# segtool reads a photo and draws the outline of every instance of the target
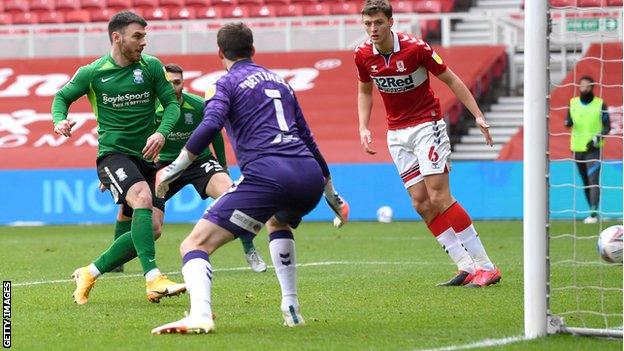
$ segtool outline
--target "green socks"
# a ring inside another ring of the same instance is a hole
[[[129,231],[118,237],[108,249],[97,259],[93,263],[102,274],[110,271],[118,266],[130,261],[137,256],[132,239],[131,232]]]
[[[132,220],[127,220],[129,221],[116,221],[114,232],[114,240],[115,240],[125,233],[130,231],[131,230],[131,226]]]
[[[253,249],[255,249],[253,242],[254,241],[250,238],[246,238],[240,237],[240,240],[243,246],[244,252],[246,254],[247,254]]]
[[[152,222],[152,209],[140,208],[136,208],[134,212],[132,220],[131,232],[132,240],[144,272],[144,274],[158,267],[157,266],[155,260],[155,249]]]

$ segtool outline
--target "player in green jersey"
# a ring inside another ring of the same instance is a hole
[[[155,261],[155,255],[152,208],[154,204],[153,185],[156,169],[153,159],[157,156],[180,115],[180,106],[174,91],[165,74],[162,63],[156,58],[142,53],[146,43],[146,20],[132,12],[124,11],[114,15],[108,23],[109,38],[111,43],[110,53],[85,66],[79,68],[69,83],[55,95],[52,110],[55,133],[69,137],[75,122],[66,118],[70,104],[86,94],[95,114],[98,128],[98,148],[97,167],[99,179],[111,193],[116,203],[124,203],[134,209],[130,231],[118,238],[99,258],[89,265],[78,269],[72,274],[77,286],[73,296],[77,304],[87,304],[89,293],[99,275],[126,261],[130,255],[138,255],[145,275],[148,301],[159,302],[162,297],[180,294],[185,291],[185,286],[171,281],[159,271]],[[162,123],[155,132],[153,122],[157,99],[164,107]]]
[[[209,148],[199,155],[196,161],[191,164],[178,179],[169,186],[169,190],[163,199],[156,199],[163,202],[154,208],[155,228],[155,238],[159,238],[164,218],[164,203],[172,197],[187,184],[192,184],[203,200],[209,197],[216,199],[228,190],[233,184],[227,172],[227,165],[223,137],[219,133],[213,141],[212,145],[216,159]],[[156,165],[158,169],[162,169],[174,161],[190,136],[197,126],[203,119],[204,99],[199,96],[183,91],[184,84],[183,69],[177,64],[166,64],[165,69],[181,106],[181,114],[171,133],[167,136],[165,145],[160,152]],[[266,272],[267,266],[253,245],[252,238],[241,238],[246,259],[251,269],[255,272]],[[115,228],[115,239],[129,230],[133,212],[129,206],[122,204],[118,213]],[[161,124],[164,113],[164,107],[160,104],[156,110],[156,125]],[[112,271],[123,271],[122,265]]]

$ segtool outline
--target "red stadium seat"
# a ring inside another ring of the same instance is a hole
[[[167,9],[162,7],[155,7],[157,8],[145,9],[144,9],[143,13],[143,17],[147,20],[165,20],[169,19],[169,13]]]
[[[65,22],[68,23],[87,23],[91,22],[91,20],[90,13],[86,10],[72,10],[74,11],[70,11],[65,14]]]
[[[302,5],[309,4],[313,4],[317,2],[316,0],[291,0],[291,3],[296,4],[304,4]]]
[[[209,7],[211,4],[210,0],[185,0],[185,6],[190,7],[197,9],[198,8],[202,8]]]
[[[40,13],[49,12],[54,10],[54,8],[55,4],[53,0],[31,0],[30,3],[30,10],[31,12]]]
[[[64,10],[65,12],[73,10],[76,10],[80,8],[79,1],[77,0],[56,0],[55,5],[55,10]]]
[[[290,4],[290,0],[264,0],[264,3],[268,5],[286,5]]]
[[[605,0],[578,0],[578,6],[581,7],[600,7],[607,6],[607,1]]]
[[[218,19],[222,17],[222,8],[220,7],[219,7],[210,6],[199,9],[196,14],[196,18],[201,19]]]
[[[236,0],[212,0],[212,6],[216,6],[225,7],[232,6],[237,4]]]
[[[413,3],[412,6],[412,11],[420,13],[438,13],[442,12],[442,7],[441,3],[437,1],[428,0],[426,1],[418,1]]]
[[[196,17],[196,10],[192,8],[186,7],[181,7],[179,8],[171,9],[169,12],[169,18],[173,20],[180,20],[195,19]]]
[[[245,6],[226,6],[228,7],[223,7],[222,17],[225,18],[244,18],[249,17],[249,9]]]
[[[317,3],[319,4],[312,4],[304,5],[303,12],[304,16],[325,16],[330,14],[330,9],[329,5],[321,3]]]
[[[238,3],[240,5],[252,5],[250,6],[257,5],[261,5],[264,3],[263,0],[238,0],[237,4]]]
[[[117,11],[109,9],[110,8],[107,8],[103,9],[95,9],[90,11],[91,18],[92,22],[108,22],[110,19]]]
[[[559,7],[576,6],[576,4],[577,0],[550,0],[550,5],[553,7]]]
[[[331,14],[336,15],[347,15],[356,14],[360,13],[361,9],[354,3],[350,2],[347,2],[343,3],[335,3],[330,5],[330,10]]]
[[[440,3],[442,11],[443,12],[452,12],[455,7],[455,0],[436,0]]]
[[[132,0],[132,6],[133,8],[150,9],[156,8],[158,5],[158,1],[156,0]]]
[[[44,24],[53,24],[64,23],[64,19],[62,14],[59,12],[53,11],[49,11],[51,12],[47,12],[39,14],[39,23]]]
[[[115,13],[122,11],[122,10],[126,10],[131,8],[131,2],[128,0],[108,0],[107,7],[107,8],[111,10]]]
[[[262,5],[260,6],[254,6],[250,7],[250,11],[249,13],[250,17],[275,17],[276,15],[276,11],[275,6],[271,5]]]
[[[292,4],[288,5],[285,5],[277,7],[276,12],[276,16],[279,17],[294,17],[303,16],[303,7],[299,4]]]
[[[613,6],[613,7],[617,6],[618,7],[622,7],[623,5],[623,0],[607,0],[607,5],[609,6]]]
[[[25,0],[5,0],[4,3],[4,12],[11,13],[20,13],[27,12],[29,9],[29,5],[27,1]]]
[[[406,1],[397,1],[392,3],[393,11],[393,13],[412,13],[413,11],[413,6],[412,2]]]
[[[159,0],[159,6],[162,7],[172,8],[177,7],[183,7],[184,5],[184,0]]]
[[[12,23],[15,24],[37,24],[38,22],[38,18],[37,14],[29,12],[19,12],[21,13],[17,13],[13,14]]]
[[[105,0],[81,0],[81,8],[84,9],[102,9],[106,7],[106,3]]]
[[[6,13],[0,13],[0,25],[8,25],[12,24],[12,17],[10,14]]]

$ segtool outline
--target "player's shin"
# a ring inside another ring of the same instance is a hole
[[[449,220],[449,221],[462,244],[470,256],[474,261],[477,268],[488,271],[494,270],[494,266],[490,260],[483,246],[476,230],[468,214],[457,201],[442,214]]]
[[[453,230],[451,226],[441,215],[437,215],[428,225],[430,230],[445,251],[457,266],[459,270],[473,274],[475,270],[473,259],[470,256]]]
[[[147,280],[156,276],[160,275],[155,261],[155,250],[152,223],[152,209],[138,208],[134,210],[132,222],[131,237],[145,275]]]
[[[133,259],[137,256],[134,246],[130,230],[115,240],[111,246],[97,259],[93,263],[101,273],[109,272],[115,268]]]
[[[187,290],[190,296],[191,308],[190,317],[195,318],[207,318],[212,319],[211,300],[212,274],[212,267],[209,261],[209,256],[206,252],[199,250],[193,250],[185,254],[183,258],[183,263],[182,272]]]
[[[299,304],[297,294],[297,286],[296,257],[295,244],[293,234],[289,231],[284,230],[272,232],[269,236],[269,247],[272,260],[281,289],[282,295],[281,309],[285,320],[285,324],[289,326],[296,326],[304,323],[299,311]]]

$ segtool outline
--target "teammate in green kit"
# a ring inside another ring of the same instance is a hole
[[[160,272],[156,264],[155,256],[152,207],[157,204],[153,201],[153,185],[156,167],[152,160],[157,156],[180,115],[180,106],[173,89],[166,76],[162,63],[156,58],[142,53],[146,43],[146,20],[132,12],[124,11],[114,15],[109,22],[108,27],[111,49],[110,53],[78,69],[71,81],[55,95],[52,108],[55,133],[70,137],[75,122],[68,119],[67,115],[70,104],[86,94],[96,116],[98,131],[98,146],[97,168],[99,180],[111,193],[116,203],[125,204],[134,209],[130,231],[120,236],[99,258],[89,265],[77,269],[72,275],[77,285],[73,297],[76,304],[86,304],[91,290],[98,276],[138,255],[145,275],[147,297],[150,302],[159,302],[162,297],[180,294],[186,290],[185,286],[171,281]],[[154,132],[154,117],[157,99],[163,105],[162,122]]]
[[[170,185],[169,190],[163,199],[155,199],[163,203],[153,208],[156,225],[154,230],[156,239],[160,236],[162,224],[164,219],[164,203],[172,197],[187,184],[192,184],[203,200],[209,197],[215,199],[227,191],[232,185],[232,181],[227,172],[227,165],[223,137],[219,133],[213,141],[212,145],[216,159],[209,148],[199,155],[196,161],[174,182]],[[169,79],[175,91],[177,99],[181,106],[181,114],[171,133],[167,136],[165,145],[160,152],[156,165],[158,169],[162,169],[174,161],[190,136],[197,126],[203,119],[204,99],[199,96],[183,91],[184,81],[182,68],[175,64],[166,64],[165,68]],[[255,248],[251,238],[241,238],[247,262],[254,272],[266,272],[267,266]],[[122,204],[118,213],[115,229],[115,239],[129,230],[133,212],[129,206]],[[161,124],[165,108],[160,104],[156,110],[156,124]],[[112,271],[123,271],[122,265]]]

